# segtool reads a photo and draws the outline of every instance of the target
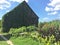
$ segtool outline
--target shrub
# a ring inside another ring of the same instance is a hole
[[[46,36],[51,35],[53,34],[54,36],[58,35],[56,34],[60,32],[60,21],[56,20],[57,21],[46,22],[48,23],[41,23],[44,24],[39,30],[39,33],[43,35],[48,35]],[[41,26],[41,25],[40,24],[40,26]]]
[[[0,22],[0,29],[1,27],[2,23],[1,25],[1,19]]]
[[[17,29],[18,28],[11,28],[9,32],[11,34],[15,33]]]
[[[37,29],[37,27],[33,26],[28,26],[27,28],[27,32],[36,31]]]
[[[24,26],[20,28],[17,30],[21,30],[18,32],[26,32],[27,28]]]
[[[17,36],[23,34],[21,35],[27,34],[24,32],[29,32],[36,31],[38,29],[34,26],[27,26],[29,27],[22,26],[24,27],[16,28],[11,28],[9,32],[11,34]]]
[[[9,32],[11,34],[14,36],[18,36],[20,32],[21,33],[26,32],[26,27],[24,26],[20,28],[11,28]]]
[[[50,27],[49,26],[51,25],[48,24],[46,24],[40,29],[46,31],[47,32],[48,31]]]
[[[40,34],[36,31],[32,32],[30,35],[32,39],[33,37],[33,39],[38,41],[38,37],[40,37]]]

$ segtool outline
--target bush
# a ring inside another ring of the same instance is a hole
[[[0,22],[0,29],[1,27],[2,23],[1,25],[1,19]]]
[[[30,38],[32,38],[37,41],[38,41],[38,37],[40,37],[40,34],[36,31],[34,32],[32,32],[30,36],[32,37]]]
[[[51,21],[51,22],[43,23],[44,25],[42,27],[40,27],[39,32],[40,34],[45,35],[45,36],[52,35],[52,34],[55,36],[57,35],[57,33],[59,33],[60,32],[60,21],[57,21],[57,20],[56,21]],[[40,25],[41,26],[41,25]],[[59,34],[58,35],[59,35]]]
[[[27,28],[24,26],[20,28],[17,30],[21,30],[18,32],[22,32],[20,33],[25,32],[26,32]]]
[[[16,28],[11,28],[9,32],[11,34],[17,36],[21,34],[25,34],[25,32],[37,31],[36,30],[38,29],[34,26],[27,26],[29,27],[22,26],[24,27]]]
[[[16,33],[14,32],[18,29],[16,28],[11,28],[9,32],[11,34]]]
[[[37,29],[37,27],[33,26],[28,26],[27,28],[27,32],[36,31]]]
[[[19,33],[27,32],[26,31],[26,27],[24,26],[20,28],[11,28],[9,32],[10,34],[14,35],[18,36],[16,35],[19,35]]]
[[[46,31],[47,32],[48,31],[50,27],[49,26],[51,25],[48,24],[46,24],[40,29]]]

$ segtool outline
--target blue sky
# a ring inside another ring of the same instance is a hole
[[[39,18],[39,22],[45,22],[46,20],[46,22],[54,20],[60,20],[60,0],[55,1],[57,0],[24,0],[28,3],[28,4],[37,15]],[[0,19],[2,19],[2,16],[14,8],[18,5],[23,1],[25,1],[23,0],[0,0]]]

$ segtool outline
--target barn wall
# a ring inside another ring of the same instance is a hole
[[[38,24],[38,17],[36,15],[27,4],[28,3],[24,2],[22,3],[12,10],[6,14],[4,15],[2,20],[4,20],[2,22],[3,32],[8,32],[10,28],[18,28],[22,26],[26,26],[33,25],[37,26]]]

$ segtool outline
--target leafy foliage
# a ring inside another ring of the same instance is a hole
[[[60,40],[60,20],[54,20],[54,21],[43,23],[44,25],[42,27],[38,26],[40,27],[38,31],[41,35],[42,37],[54,35],[56,39],[56,41]],[[42,25],[41,23],[40,25]]]
[[[17,44],[18,43],[18,45],[21,43],[21,45],[23,45],[26,44],[26,41],[30,43],[31,40],[29,40],[27,41],[28,38],[30,38],[34,40],[31,42],[32,45],[32,42],[35,42],[34,44],[37,43],[36,45],[38,44],[38,45],[60,45],[60,21],[45,22],[44,24],[43,23],[39,25],[38,29],[37,27],[34,26],[28,26],[28,27],[23,26],[23,27],[17,28],[16,29],[13,28],[10,29],[10,32],[12,34],[12,37],[15,37],[14,39],[11,40],[14,42],[14,44]],[[20,38],[22,37],[23,39]],[[26,40],[25,39],[26,38]],[[17,39],[15,40],[15,39]],[[22,43],[23,42],[23,44]],[[17,38],[16,38],[17,37]],[[18,41],[17,41],[18,40]],[[24,40],[25,40],[25,41]],[[17,42],[16,41],[17,41]],[[36,41],[36,42],[35,42]],[[25,43],[24,43],[25,42]],[[37,42],[38,42],[38,43]],[[29,44],[28,45],[29,45]]]
[[[36,31],[37,29],[37,27],[33,26],[28,26],[27,28],[27,32]]]
[[[11,34],[14,36],[14,35],[17,36],[21,34],[23,35],[28,33],[25,32],[30,32],[38,30],[36,28],[38,27],[32,26],[27,26],[29,27],[22,26],[24,27],[17,28],[13,29],[15,28],[11,28],[9,32]]]
[[[1,23],[1,19],[0,21],[0,29],[2,25]]]

